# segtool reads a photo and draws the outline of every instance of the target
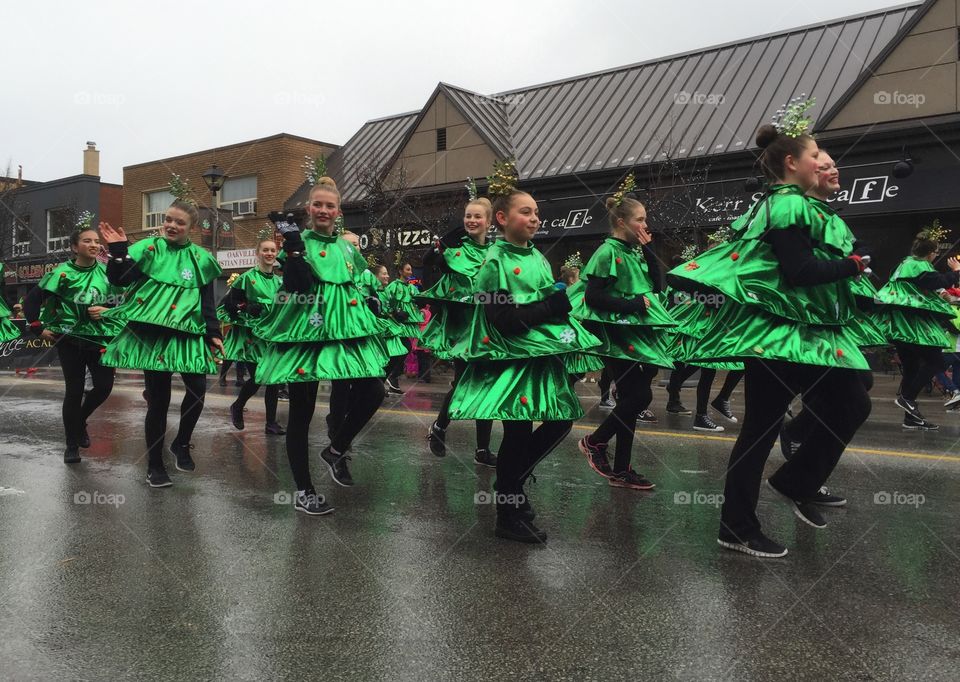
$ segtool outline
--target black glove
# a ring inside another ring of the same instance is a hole
[[[411,317],[408,313],[404,311],[397,311],[393,313],[393,318],[397,321],[403,323],[407,321]]]
[[[572,310],[572,306],[568,297],[564,291],[558,291],[545,299],[545,303],[552,317],[563,317]]]
[[[262,304],[256,303],[248,303],[244,309],[247,315],[251,317],[259,317],[263,312],[263,308]]]
[[[283,250],[288,253],[297,252],[301,253],[305,250],[305,246],[298,228],[296,224],[289,223],[280,226],[280,232],[283,237]]]
[[[462,228],[458,228],[440,237],[437,242],[440,253],[446,248],[455,248],[461,244],[464,235],[464,231]]]
[[[379,299],[375,296],[370,296],[365,298],[365,302],[368,307],[378,318],[381,314],[381,303]]]
[[[631,313],[643,314],[647,312],[647,307],[643,296],[640,296],[629,301],[632,305]]]

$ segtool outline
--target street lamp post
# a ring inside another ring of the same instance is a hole
[[[222,188],[227,177],[224,171],[214,164],[202,174],[203,180],[211,192],[212,202],[211,206],[213,210],[214,218],[212,229],[212,238],[211,251],[215,259],[217,255],[218,245],[219,215],[217,203],[217,194]]]

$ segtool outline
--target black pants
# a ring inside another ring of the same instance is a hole
[[[312,480],[310,475],[308,450],[309,428],[315,411],[319,382],[293,382],[288,384],[289,408],[286,441],[288,459],[298,490],[313,490]],[[382,403],[386,393],[382,382],[378,377],[332,381],[334,391],[341,391],[345,411],[342,420],[331,429],[331,447],[341,453],[345,453],[350,447],[353,440],[366,425]]]
[[[239,407],[243,408],[251,397],[256,394],[260,386],[255,380],[257,364],[249,362],[245,364],[249,376],[243,385],[236,401]],[[264,399],[266,414],[266,423],[271,424],[276,422],[277,412],[278,396],[280,385],[266,385]]]
[[[615,456],[613,470],[618,473],[626,471],[630,464],[632,446],[638,415],[649,406],[652,400],[651,384],[658,371],[656,367],[621,359],[605,358],[605,365],[611,379],[616,382],[618,397],[616,406],[589,438],[595,444],[608,442],[616,436]]]
[[[733,391],[740,382],[744,374],[744,370],[732,370],[727,372],[727,375],[723,385],[718,393],[716,397],[716,401],[729,401]]]
[[[394,386],[398,386],[399,378],[404,366],[406,355],[399,355],[391,357],[388,363],[386,372],[387,378]],[[408,338],[403,338],[402,342],[409,354],[412,344]]]
[[[683,383],[699,369],[701,373],[698,381],[696,410],[695,415],[706,415],[713,382],[716,375],[716,370],[708,368],[701,368],[693,365],[685,364],[672,371],[668,385],[668,395],[670,401],[678,401]]]
[[[903,376],[900,386],[900,392],[903,397],[912,401],[916,400],[920,392],[933,378],[936,374],[943,370],[945,365],[941,348],[930,346],[923,346],[899,342],[894,343],[901,362]]]
[[[605,365],[602,371],[598,383],[601,395],[601,401],[607,401],[610,396],[611,377]]]
[[[813,428],[819,417],[829,407],[814,403],[804,395],[802,409],[797,416],[784,426],[785,436],[792,441],[801,442],[809,429]],[[855,373],[868,393],[873,388],[874,380],[872,371],[868,370],[862,370]]]
[[[746,540],[760,532],[761,525],[755,513],[764,466],[779,432],[787,407],[797,393],[802,392],[812,404],[820,406],[816,421],[806,433],[802,444],[794,456],[782,465],[770,479],[776,488],[794,499],[802,500],[812,497],[829,477],[850,440],[869,415],[872,404],[856,371],[749,358],[745,363],[745,411],[742,428],[728,461],[721,520],[720,538]]]
[[[467,363],[461,359],[454,359],[454,375],[451,385],[451,389],[445,396],[442,402],[436,421],[438,428],[445,430],[449,425],[450,421],[449,412],[449,408],[453,393],[467,367]],[[476,420],[476,431],[477,449],[484,449],[489,450],[492,430],[492,420]]]
[[[111,393],[114,381],[114,368],[102,366],[100,362],[101,355],[99,346],[89,344],[67,337],[62,337],[55,343],[65,383],[65,391],[62,409],[66,446],[77,449],[83,428],[88,418],[107,398]],[[84,396],[86,373],[89,368],[93,381],[93,389]]]
[[[144,370],[144,380],[148,405],[145,421],[145,432],[148,451],[148,466],[158,466],[162,465],[164,439],[167,427],[167,418],[170,401],[173,372]],[[185,389],[185,394],[181,405],[178,432],[173,443],[189,444],[195,427],[203,410],[206,388],[206,378],[205,374],[180,373]]]
[[[503,421],[504,433],[498,456],[496,471],[496,489],[498,494],[509,495],[522,494],[524,485],[538,463],[548,455],[566,436],[572,428],[572,421],[545,421],[535,430],[531,421]]]

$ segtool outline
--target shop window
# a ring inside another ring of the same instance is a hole
[[[16,218],[13,233],[13,256],[29,255],[32,238],[32,232],[30,228],[30,214],[25,214]]]
[[[75,227],[76,220],[74,211],[69,208],[58,208],[47,210],[47,251],[52,252],[68,250],[70,248],[69,239]]]
[[[173,195],[168,191],[164,190],[160,190],[152,192],[143,193],[144,206],[143,215],[143,229],[155,229],[162,226],[166,212],[175,199]]]

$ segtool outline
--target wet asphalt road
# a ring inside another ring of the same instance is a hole
[[[826,511],[830,526],[821,532],[804,525],[765,490],[758,509],[768,534],[790,547],[787,558],[763,561],[722,551],[715,545],[723,470],[737,427],[719,435],[693,433],[689,418],[665,415],[665,391],[654,393],[658,425],[638,428],[634,465],[659,485],[653,494],[613,489],[589,470],[575,444],[598,420],[596,385],[579,385],[588,415],[540,469],[530,493],[550,542],[537,548],[493,538],[494,509],[474,499],[493,485],[492,471],[472,465],[473,425],[455,422],[448,433],[452,454],[440,460],[427,452],[424,435],[442,394],[441,385],[417,386],[401,398],[389,398],[353,452],[354,489],[336,487],[314,458],[314,478],[337,512],[317,519],[296,514],[287,500],[293,487],[281,438],[264,436],[262,399],[249,402],[244,433],[230,427],[226,409],[238,389],[212,385],[194,440],[198,471],[192,475],[170,469],[174,488],[152,491],[144,482],[141,385],[126,376],[91,422],[92,445],[79,466],[62,464],[61,385],[55,369],[28,378],[0,375],[0,673],[6,679],[428,679],[949,680],[960,678],[960,530],[960,413],[945,414],[933,398],[920,401],[925,414],[945,425],[939,433],[903,432],[891,377],[877,377],[873,414],[832,477],[831,489],[849,497],[847,509]],[[327,443],[319,408],[312,436],[317,451]],[[767,472],[781,460],[775,450]]]

